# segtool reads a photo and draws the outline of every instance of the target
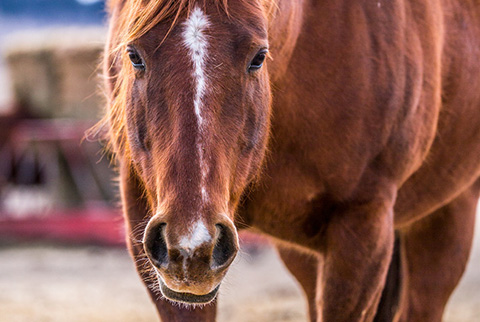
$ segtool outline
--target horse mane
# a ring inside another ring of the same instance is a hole
[[[110,46],[104,54],[104,59],[111,69],[115,64],[115,60],[120,56],[124,56],[126,46],[144,35],[155,26],[162,22],[170,22],[170,27],[165,38],[176,24],[180,16],[184,13],[188,16],[198,2],[205,4],[207,0],[108,0],[107,6],[108,13],[112,16],[115,10],[119,10],[115,14],[115,33],[112,38]],[[107,112],[101,120],[87,133],[87,137],[101,137],[107,141],[110,149],[125,156],[125,160],[130,160],[130,147],[127,139],[125,106],[127,102],[128,84],[128,79],[132,77],[128,67],[128,59],[122,59],[122,67],[115,76],[106,73],[105,77],[115,79],[114,86],[111,93],[108,93],[108,105]],[[234,0],[238,1],[244,1],[246,5],[256,9],[260,5],[267,18],[271,18],[277,9],[276,0],[262,0],[258,2],[249,0]],[[213,0],[219,10],[223,10],[230,18],[235,19],[228,11],[228,0]]]

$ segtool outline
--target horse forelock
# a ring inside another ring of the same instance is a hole
[[[121,9],[118,18],[118,22],[121,32],[117,43],[119,47],[129,43],[141,37],[159,23],[169,21],[170,25],[169,32],[176,24],[180,16],[185,12],[188,17],[196,5],[204,8],[207,4],[207,0],[125,0],[110,0],[108,6],[110,13],[117,7]],[[245,0],[239,0],[243,1],[244,5],[252,9],[260,5],[267,16],[273,15],[277,0],[261,0],[257,1]],[[229,9],[228,0],[213,0],[210,2],[230,16]]]
[[[120,11],[118,17],[119,31],[117,44],[121,47],[141,37],[159,23],[168,21],[170,25],[169,31],[175,26],[180,16],[184,13],[188,16],[196,4],[202,1],[205,6],[204,1],[192,0],[111,0],[109,6],[111,12],[116,7],[120,7]],[[214,0],[215,4],[227,12],[227,0]],[[117,48],[111,48],[114,50]]]

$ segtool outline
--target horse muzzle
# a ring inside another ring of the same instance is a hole
[[[238,236],[235,228],[231,222],[226,216],[222,216],[216,223],[210,225],[199,219],[188,227],[174,224],[173,220],[168,220],[160,216],[154,216],[147,225],[144,236],[144,249],[157,274],[158,283],[163,296],[172,301],[195,305],[209,303],[215,298],[221,282],[238,251]]]

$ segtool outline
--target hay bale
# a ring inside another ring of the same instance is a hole
[[[87,119],[93,119],[97,118],[104,100],[99,90],[99,72],[98,68],[106,32],[103,28],[62,28],[20,33],[10,36],[7,41],[6,58],[13,90],[13,97],[16,102],[28,107],[33,115],[41,117],[69,117]]]

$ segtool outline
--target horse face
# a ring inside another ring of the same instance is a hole
[[[259,7],[254,15],[250,10],[248,21],[226,15],[216,8],[210,12],[196,7],[172,28],[161,23],[128,46],[123,57],[123,68],[129,70],[128,93],[126,101],[127,139],[133,165],[144,186],[150,203],[152,215],[144,233],[144,249],[157,273],[161,291],[166,298],[185,303],[206,303],[214,298],[220,283],[238,250],[238,238],[234,222],[235,209],[243,192],[259,171],[265,150],[269,125],[270,103],[270,91],[265,59],[268,49],[265,16]],[[232,12],[241,12],[246,8],[232,8]]]

